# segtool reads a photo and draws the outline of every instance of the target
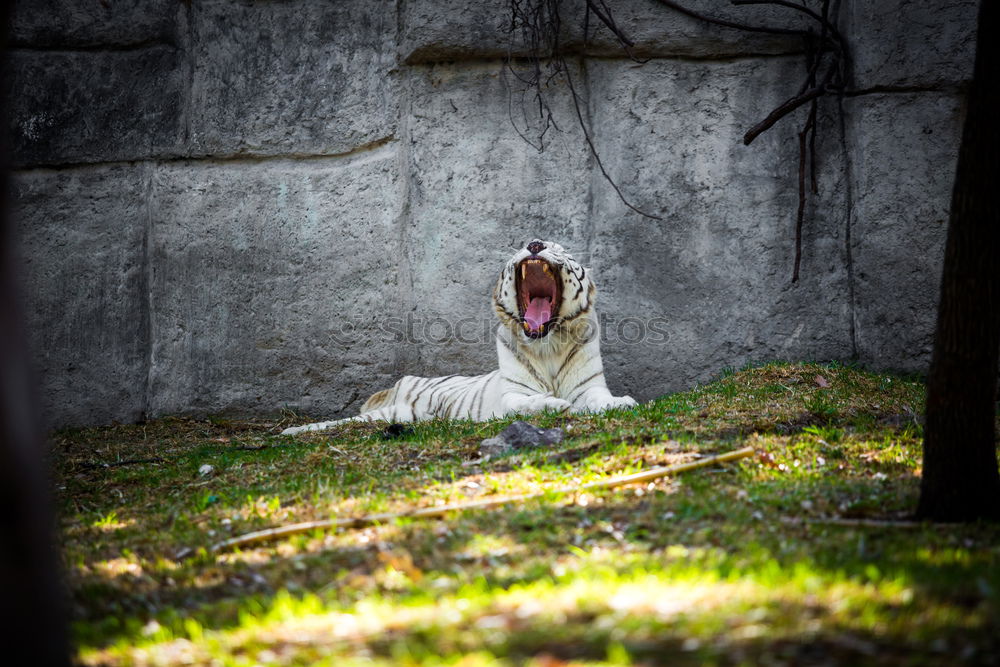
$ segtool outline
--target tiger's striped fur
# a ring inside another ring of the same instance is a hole
[[[596,289],[587,271],[556,243],[535,240],[512,257],[503,268],[493,291],[493,305],[501,323],[495,336],[499,368],[485,375],[426,378],[406,375],[391,388],[377,392],[367,400],[358,416],[286,429],[283,434],[322,430],[352,420],[420,421],[437,417],[470,419],[480,421],[516,413],[535,413],[547,410],[582,412],[596,412],[615,407],[636,405],[630,396],[613,396],[607,388],[601,359],[598,321],[593,307]],[[534,263],[544,259],[550,269],[545,270],[552,280],[560,281],[558,302],[547,323],[534,331],[526,319],[518,290],[518,270],[529,257]]]

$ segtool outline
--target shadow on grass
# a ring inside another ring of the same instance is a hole
[[[998,526],[926,526],[903,530],[815,525],[781,525],[773,512],[791,512],[798,499],[863,493],[892,494],[899,490],[871,480],[854,480],[832,489],[829,479],[799,479],[754,486],[755,497],[734,501],[739,475],[725,472],[710,479],[687,474],[677,489],[639,494],[632,491],[593,497],[583,506],[559,500],[458,515],[436,522],[407,522],[303,540],[296,548],[266,548],[220,558],[200,557],[182,563],[204,581],[202,586],[174,586],[164,583],[113,581],[97,576],[81,582],[76,600],[85,606],[87,595],[114,596],[122,620],[88,618],[76,628],[84,647],[148,643],[152,651],[180,638],[204,648],[206,661],[214,652],[249,654],[261,648],[290,650],[308,658],[360,655],[413,660],[481,651],[517,662],[532,656],[598,660],[618,656],[660,664],[723,662],[889,662],[943,659],[983,663],[1000,659]],[[772,508],[770,515],[759,515],[758,507]]]

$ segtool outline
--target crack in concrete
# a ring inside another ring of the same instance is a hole
[[[514,63],[533,63],[533,58],[527,55],[509,54],[501,51],[472,54],[458,52],[451,54],[442,54],[434,50],[431,55],[425,56],[421,54],[417,57],[409,56],[400,63],[409,67],[431,67],[443,64],[453,64],[472,65],[503,62],[509,60]],[[638,52],[634,53],[643,63],[653,61],[687,61],[694,62],[717,61],[732,61],[744,59],[777,58],[806,55],[807,51],[800,47],[779,51],[768,51],[756,52],[752,51],[726,52],[707,54],[686,54],[682,53],[649,55]],[[577,59],[619,61],[623,59],[623,55],[602,51],[589,52],[582,49],[566,48],[560,50],[560,56],[568,60]]]
[[[132,43],[86,45],[74,46],[39,46],[23,42],[13,42],[10,46],[10,52],[17,53],[72,54],[81,53],[124,53],[163,48],[175,50],[181,47],[169,41],[151,40],[143,40]]]
[[[341,160],[349,161],[359,156],[366,156],[395,141],[397,135],[391,134],[339,153],[316,154],[310,153],[286,153],[270,155],[248,154],[161,157],[126,160],[99,161],[41,164],[14,169],[10,173],[17,174],[44,171],[58,171],[82,168],[148,164],[228,164],[257,164],[281,161],[294,161],[299,162],[308,161]]]
[[[187,3],[183,15],[185,24],[178,29],[178,34],[185,47],[184,52],[187,79],[186,84],[182,93],[184,97],[181,108],[182,117],[181,121],[182,129],[182,146],[191,147],[191,118],[193,114],[193,107],[195,68],[194,30],[193,3]]]
[[[884,85],[871,87],[863,89],[849,90],[843,91],[842,96],[850,98],[875,94],[918,94],[923,93],[946,94],[964,94],[967,89],[967,85],[963,84],[955,84],[951,85],[921,86],[888,86]]]
[[[410,78],[414,75],[409,68],[399,68],[396,75],[400,77],[398,132],[401,146],[397,153],[397,162],[401,187],[401,203],[397,221],[397,237],[399,245],[397,275],[397,285],[398,313],[408,313],[417,308],[414,302],[415,287],[410,244],[410,229],[413,223],[411,181],[413,177],[412,171],[411,140],[409,119],[412,115],[412,87]],[[405,346],[395,349],[393,357],[393,374],[399,376],[420,366],[420,351],[418,346]],[[397,7],[397,37],[402,34],[406,8],[404,2],[398,2]],[[410,358],[415,353],[415,359]]]
[[[847,275],[848,297],[848,326],[852,360],[858,360],[858,350],[856,330],[856,314],[855,281],[853,261],[852,236],[854,193],[853,185],[854,171],[853,162],[847,139],[847,126],[842,96],[837,96],[838,110],[839,138],[844,157],[845,167],[846,210],[845,223],[845,258]]]
[[[585,223],[583,256],[579,259],[588,267],[593,266],[592,251],[592,244],[595,230],[594,217],[594,180],[598,177],[599,173],[597,169],[596,160],[592,152],[588,150],[587,155],[588,182],[585,196],[587,216]],[[584,119],[589,129],[593,126],[593,117],[592,92],[589,69],[586,58],[581,58],[579,64],[583,91],[585,98],[582,102],[583,106]]]
[[[145,344],[146,348],[145,361],[146,378],[142,400],[143,410],[142,419],[148,419],[152,416],[153,376],[153,350],[154,346],[153,333],[154,305],[153,264],[151,256],[151,249],[153,229],[153,206],[155,183],[154,173],[155,165],[144,165],[145,172],[145,218],[142,254],[143,270],[141,279],[143,283],[142,288],[146,297],[146,308],[142,316],[145,320]]]

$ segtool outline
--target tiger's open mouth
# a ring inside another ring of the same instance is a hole
[[[538,339],[549,333],[551,324],[558,315],[561,302],[562,281],[558,279],[558,269],[551,266],[546,260],[539,258],[526,258],[520,262],[515,273],[515,281],[522,326],[527,336]]]

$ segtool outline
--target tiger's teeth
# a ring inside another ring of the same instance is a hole
[[[550,275],[551,275],[551,271],[549,265],[546,263],[542,265],[543,267],[544,272]]]
[[[527,268],[525,264],[521,264],[521,269],[522,279],[526,279]]]

